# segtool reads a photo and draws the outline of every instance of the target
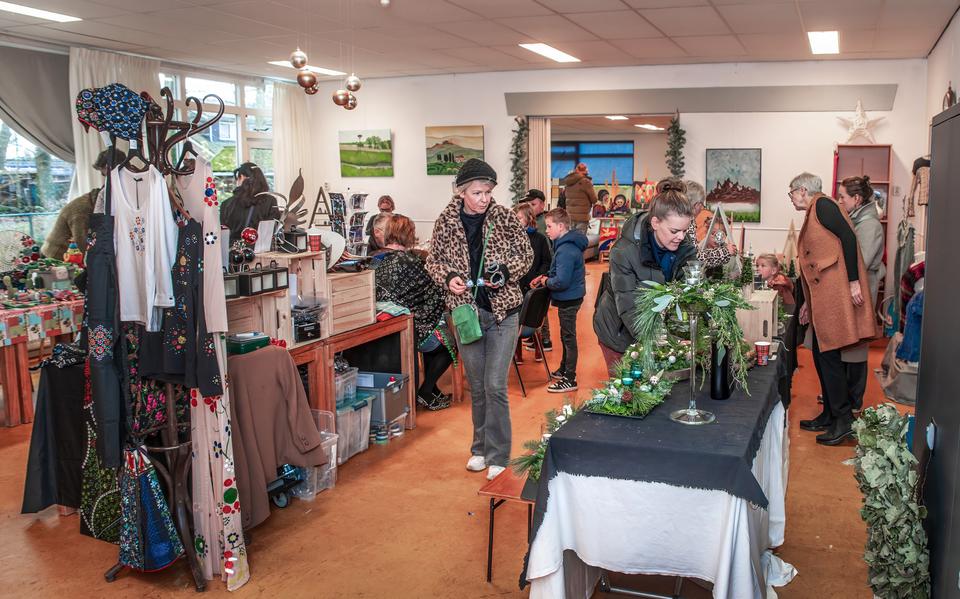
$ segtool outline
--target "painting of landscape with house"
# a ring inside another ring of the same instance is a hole
[[[425,130],[427,169],[427,175],[455,175],[463,163],[471,158],[483,159],[484,155],[483,142],[483,126],[427,126]]]

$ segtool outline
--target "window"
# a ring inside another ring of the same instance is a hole
[[[69,200],[67,196],[74,170],[73,165],[47,153],[16,133],[0,120],[0,201],[0,229],[15,230],[30,234],[39,244],[52,227],[59,211]]]
[[[273,82],[256,79],[220,79],[212,76],[189,73],[167,72],[160,74],[161,85],[169,87],[174,93],[180,113],[192,115],[192,111],[186,112],[185,98],[192,96],[201,99],[208,94],[215,94],[223,99],[225,104],[224,115],[215,126],[192,138],[195,147],[211,162],[218,191],[224,199],[231,195],[235,185],[232,172],[242,163],[248,161],[259,164],[272,188],[273,182],[272,131],[272,116]],[[204,121],[215,113],[217,105],[204,103]]]
[[[551,144],[551,177],[561,179],[573,170],[578,163],[582,162],[586,164],[595,186],[608,186],[615,182],[627,189],[631,188],[634,176],[634,145],[632,141],[558,141]]]

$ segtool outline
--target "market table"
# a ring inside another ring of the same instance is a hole
[[[33,422],[32,385],[29,370],[27,347],[28,342],[51,338],[56,342],[60,336],[71,336],[80,330],[82,323],[84,299],[65,301],[24,308],[0,310],[0,384],[4,390],[3,423],[8,427]]]
[[[668,414],[688,404],[689,385],[678,383],[667,400],[642,420],[580,412],[551,437],[538,489],[534,529],[523,580],[532,582],[531,599],[590,598],[602,570],[634,574],[674,575],[713,582],[713,597],[720,599],[764,598],[768,572],[793,572],[768,550],[783,544],[788,443],[785,414],[777,387],[784,373],[777,362],[749,372],[750,396],[738,389],[727,401],[710,400],[706,387],[698,395],[698,405],[716,414],[716,423],[693,427],[671,421]]]

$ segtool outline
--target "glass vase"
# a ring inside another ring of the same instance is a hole
[[[690,332],[691,365],[690,370],[690,397],[688,407],[672,412],[670,416],[673,421],[689,425],[701,425],[710,423],[715,420],[715,415],[708,411],[697,408],[696,401],[697,390],[696,383],[697,361],[697,334],[699,315],[692,311],[688,313]]]

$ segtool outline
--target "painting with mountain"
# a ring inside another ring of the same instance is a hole
[[[392,146],[392,135],[390,129],[384,130],[350,131],[340,131],[338,136],[341,167],[341,177],[393,177]]]
[[[725,213],[734,220],[749,222],[760,222],[761,208],[761,149],[706,149],[706,178],[707,202],[713,206],[720,204]]]
[[[425,130],[427,175],[455,175],[464,162],[472,158],[484,159],[483,126],[427,126]]]

